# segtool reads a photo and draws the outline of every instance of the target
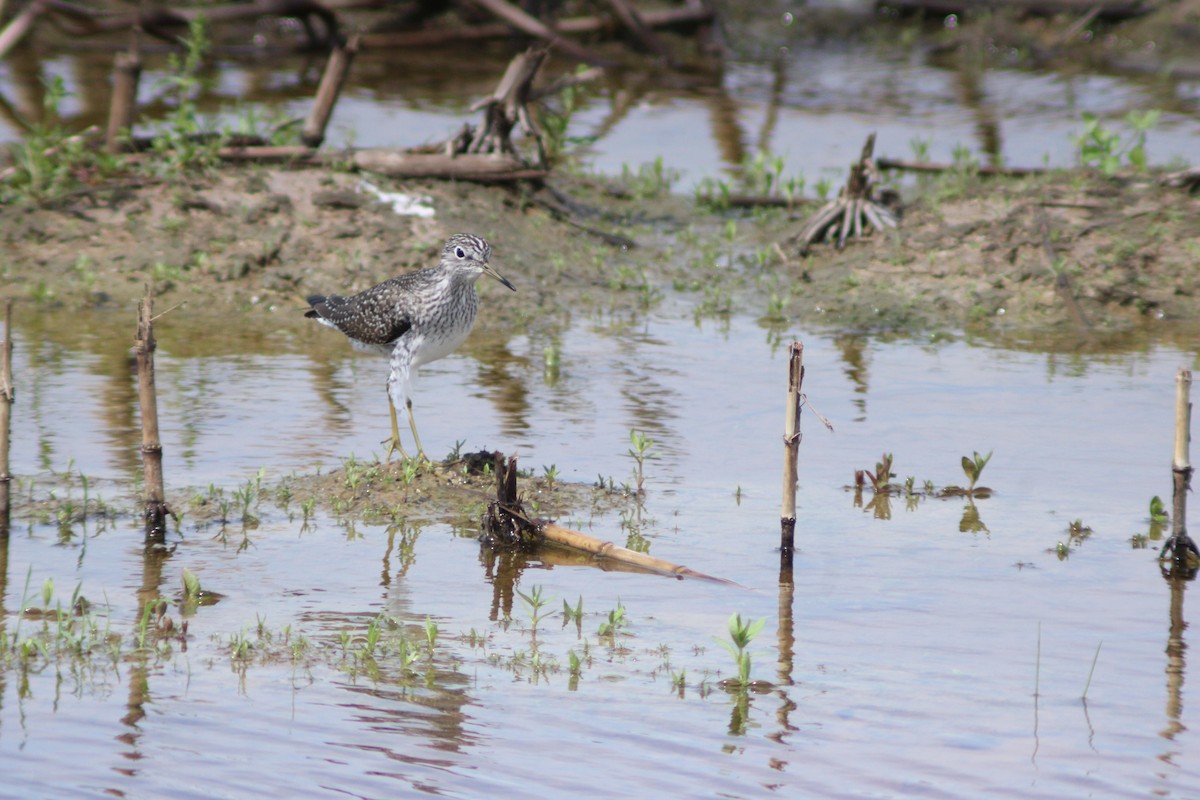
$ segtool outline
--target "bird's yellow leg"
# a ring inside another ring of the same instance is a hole
[[[409,424],[416,444],[418,458],[428,462],[430,460],[425,453],[420,441],[417,431],[413,414],[411,399],[406,399],[406,407]]]
[[[391,422],[392,435],[390,440],[384,440],[388,445],[388,450],[385,461],[389,463],[393,453],[398,451],[404,461],[409,459],[407,454],[402,446],[398,429],[397,414],[393,403],[389,394],[389,407]],[[411,418],[411,409],[410,411],[410,420]]]

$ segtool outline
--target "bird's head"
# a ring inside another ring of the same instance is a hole
[[[470,234],[461,233],[450,236],[443,249],[441,259],[444,266],[464,274],[473,281],[483,274],[487,274],[511,290],[515,291],[515,286],[490,266],[491,247],[487,241],[480,237]]]

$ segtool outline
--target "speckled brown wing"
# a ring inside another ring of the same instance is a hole
[[[406,307],[410,298],[408,285],[415,276],[411,275],[392,279],[350,297],[335,295],[326,296],[314,295],[306,298],[312,308],[305,313],[306,317],[319,319],[335,327],[349,338],[365,345],[383,346],[392,344],[412,327],[412,316]]]

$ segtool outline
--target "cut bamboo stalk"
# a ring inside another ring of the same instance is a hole
[[[12,375],[12,357],[11,300],[5,303],[4,339],[0,355],[0,537],[7,537],[9,531],[11,487],[12,477],[9,470],[9,463],[11,407],[15,399],[15,394]],[[0,574],[1,581],[4,574]]]
[[[1175,443],[1173,464],[1174,486],[1173,511],[1173,535],[1186,535],[1186,518],[1187,498],[1193,469],[1190,463],[1190,433],[1191,413],[1190,388],[1192,381],[1192,372],[1185,368],[1179,368],[1176,379],[1176,398]]]
[[[324,141],[326,129],[350,68],[359,49],[360,37],[356,33],[345,45],[337,46],[332,51],[319,85],[312,108],[301,132],[301,141],[311,147],[317,147]]]
[[[1176,378],[1175,440],[1172,467],[1173,487],[1172,534],[1160,552],[1160,558],[1164,558],[1169,551],[1174,564],[1178,567],[1186,567],[1190,558],[1200,559],[1200,551],[1186,531],[1186,505],[1193,469],[1190,463],[1190,435],[1191,413],[1190,388],[1192,380],[1192,372],[1185,368],[1179,368]]]
[[[144,472],[144,517],[147,540],[161,540],[165,534],[165,518],[167,511],[164,495],[164,487],[162,465],[162,448],[160,442],[154,369],[154,351],[156,347],[153,331],[153,289],[147,284],[145,295],[139,305],[138,323],[134,350],[137,364],[139,399],[142,427],[142,444],[141,448]]]
[[[116,54],[114,65],[113,91],[106,134],[106,151],[112,154],[120,152],[123,147],[123,137],[132,129],[137,107],[136,100],[142,67],[136,37],[134,45],[128,52]]]
[[[798,477],[798,458],[799,446],[802,435],[800,431],[800,420],[802,397],[802,383],[804,374],[802,342],[793,342],[790,347],[788,391],[785,414],[783,485],[781,516],[781,569],[790,571],[793,562],[796,515],[796,496]]]

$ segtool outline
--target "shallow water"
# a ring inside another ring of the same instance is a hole
[[[712,74],[655,74],[636,69],[581,89],[567,134],[575,151],[598,173],[611,175],[659,160],[680,176],[679,189],[689,192],[705,178],[726,178],[761,151],[785,157],[784,178],[805,177],[809,198],[822,178],[838,186],[869,133],[877,132],[876,156],[914,158],[919,141],[929,160],[949,163],[961,147],[978,162],[1033,167],[1075,167],[1084,112],[1094,113],[1128,145],[1133,132],[1122,120],[1128,112],[1158,109],[1164,112],[1145,142],[1149,164],[1164,165],[1200,152],[1200,82],[1143,76],[1050,73],[1021,68],[1017,56],[990,69],[928,54],[926,45],[900,45],[895,34],[822,38],[785,22],[782,13],[777,24],[755,28],[761,37],[741,46],[746,53]],[[453,55],[363,52],[328,129],[328,146],[407,147],[446,141],[472,118],[471,103],[492,91],[508,60],[506,49],[497,47],[466,61]],[[253,117],[262,131],[272,128],[271,116],[302,120],[308,113],[324,62],[312,57],[228,58],[219,59],[207,77],[214,83],[196,99],[202,114],[215,125],[244,130]],[[59,110],[73,130],[107,123],[110,54],[84,51],[40,60],[20,51],[1,63],[0,143],[17,139],[25,129],[18,120],[40,118],[45,80],[61,77],[69,94]],[[164,56],[149,54],[138,100],[149,108],[134,133],[150,136],[165,111],[161,99],[167,68]],[[550,72],[569,71],[569,65],[551,61]]]
[[[556,464],[562,480],[631,479],[630,427],[654,438],[641,530],[654,554],[736,582],[735,587],[599,570],[548,557],[514,564],[482,554],[470,528],[370,525],[319,514],[311,525],[267,499],[258,506],[259,527],[222,538],[185,517],[170,556],[146,559],[134,521],[65,538],[56,523],[18,522],[11,538],[4,603],[9,634],[42,624],[11,613],[51,577],[63,603],[77,582],[126,642],[116,667],[34,673],[0,672],[0,755],[10,790],[25,796],[251,796],[265,780],[287,796],[386,796],[416,792],[458,797],[595,795],[758,796],[1188,796],[1196,784],[1197,742],[1188,722],[1186,655],[1168,672],[1172,593],[1148,549],[1132,549],[1130,536],[1148,531],[1148,498],[1169,495],[1175,369],[1198,356],[1166,344],[1069,355],[1005,349],[980,340],[890,341],[804,331],[807,397],[837,432],[803,415],[797,557],[793,592],[778,583],[778,482],[787,349],[755,321],[702,322],[665,310],[643,321],[580,320],[559,339],[560,369],[545,370],[542,340],[479,341],[422,370],[415,399],[426,447],[502,448],[536,472]],[[268,480],[377,451],[386,426],[380,358],[357,354],[324,333],[281,318],[269,341],[203,326],[161,322],[158,379],[168,484],[236,488],[265,466]],[[93,335],[55,344],[50,316],[18,327],[13,470],[24,478],[73,467],[120,508],[137,466],[133,378],[123,357],[131,334],[110,320],[83,320]],[[884,451],[894,453],[897,481],[961,483],[960,456],[995,450],[982,479],[996,494],[975,504],[984,529],[964,533],[965,500],[892,498],[890,517],[857,506],[846,485]],[[141,595],[177,597],[184,567],[225,598],[190,617],[188,645],[147,659],[130,656]],[[385,657],[377,674],[338,655],[343,630],[361,637],[380,610],[407,624],[410,641],[424,643],[427,618],[440,628],[432,660],[423,651],[407,676]],[[768,623],[751,645],[753,677],[776,685],[740,703],[716,683],[731,674],[732,658],[717,644],[733,611]],[[620,514],[578,510],[569,523],[623,542]],[[535,636],[547,673],[531,668],[535,635],[520,592],[549,597]],[[1053,552],[1075,518],[1094,530],[1064,561]],[[612,643],[597,630],[619,603],[630,624]],[[322,657],[292,661],[287,647],[302,634]],[[583,599],[583,625],[563,624],[561,602]],[[1187,617],[1186,588],[1176,588],[1176,636]],[[230,658],[238,637],[252,643],[248,660]],[[568,675],[569,651],[584,658],[578,681]]]

